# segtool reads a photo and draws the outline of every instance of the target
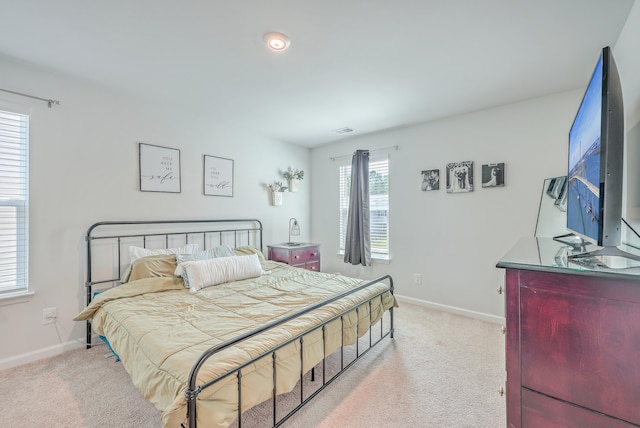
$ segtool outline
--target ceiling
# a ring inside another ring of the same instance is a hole
[[[133,0],[92,1],[82,0],[0,0],[0,53],[103,85],[111,90],[203,113],[224,126],[238,127],[264,137],[312,147],[353,136],[418,123],[585,86],[602,47],[615,44],[634,0],[270,0]],[[270,53],[261,41],[264,34],[271,31],[285,32],[291,39],[291,46],[285,53]],[[352,134],[336,135],[332,130],[347,126],[356,130]],[[63,98],[61,94],[46,94],[53,98]]]

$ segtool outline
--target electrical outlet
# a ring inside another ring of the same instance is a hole
[[[417,286],[418,285],[422,284],[422,275],[417,273],[415,273],[414,276],[414,282]]]
[[[53,307],[51,308],[47,308],[43,309],[42,320],[42,325],[55,323],[57,318],[57,308]]]

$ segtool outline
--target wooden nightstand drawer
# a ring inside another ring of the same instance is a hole
[[[304,263],[311,261],[319,261],[320,257],[319,255],[319,251],[317,247],[311,247],[309,248],[299,249],[291,251],[291,264],[295,264]]]
[[[305,268],[308,270],[315,271],[320,271],[320,260],[312,262],[308,262],[305,264]]]
[[[293,246],[290,246],[286,244],[268,245],[268,259],[274,261],[285,263],[297,267],[307,269],[313,271],[320,271],[320,257],[319,244],[306,243]]]

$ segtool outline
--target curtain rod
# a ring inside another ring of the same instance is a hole
[[[369,152],[385,151],[390,150],[392,149],[397,150],[399,149],[399,145],[396,145],[392,146],[369,150]],[[333,161],[337,159],[345,157],[352,156],[353,154],[354,153],[350,154],[347,154],[338,156],[330,157],[328,158]]]
[[[58,100],[51,99],[47,99],[30,95],[22,93],[4,89],[0,88],[0,92],[1,91],[13,94],[38,100],[43,101],[48,103],[48,107],[50,108],[54,105],[60,105],[60,101]]]

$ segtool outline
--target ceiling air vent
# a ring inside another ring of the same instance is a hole
[[[333,132],[340,135],[350,133],[354,131],[355,130],[349,127],[343,127],[341,128],[340,128],[332,130],[332,132]]]

